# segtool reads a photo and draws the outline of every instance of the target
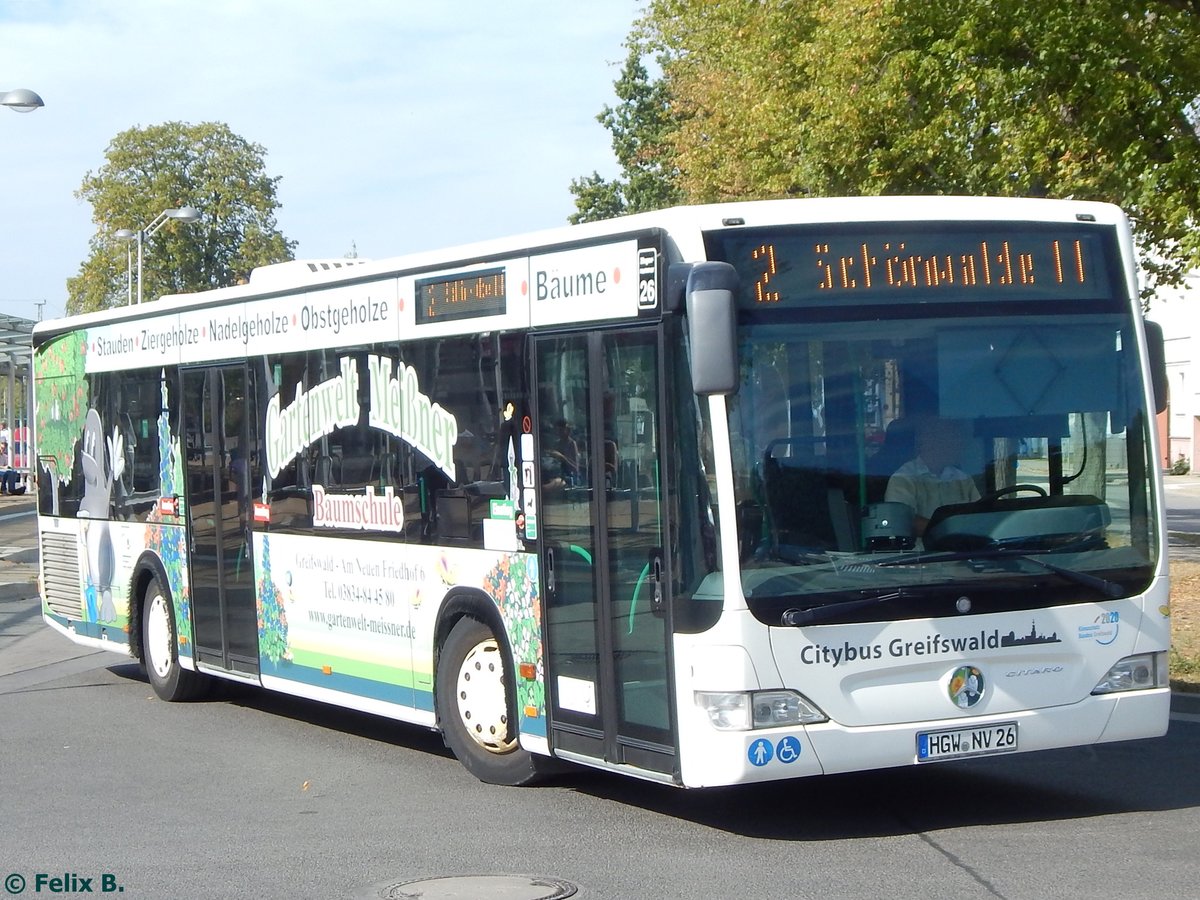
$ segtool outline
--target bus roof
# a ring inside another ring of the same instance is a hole
[[[570,225],[456,246],[379,259],[294,260],[254,269],[248,283],[199,292],[164,296],[136,307],[117,307],[39,323],[33,332],[35,345],[40,334],[201,305],[387,277],[419,270],[446,267],[509,255],[522,250],[541,250],[561,244],[594,241],[605,237],[658,229],[666,232],[685,258],[702,259],[704,232],[728,227],[884,221],[969,221],[1002,220],[1042,222],[1092,221],[1121,226],[1128,241],[1128,225],[1120,209],[1111,204],[1088,201],[966,196],[902,196],[898,195],[739,201],[714,204],[682,206],[575,225]]]

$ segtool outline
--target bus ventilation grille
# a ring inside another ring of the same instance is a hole
[[[41,535],[41,551],[43,574],[43,588],[45,600],[51,611],[61,616],[78,620],[81,615],[81,577],[78,554],[78,541],[76,535],[44,531]]]

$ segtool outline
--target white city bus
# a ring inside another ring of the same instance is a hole
[[[138,657],[159,697],[188,700],[220,677],[439,729],[455,754],[479,779],[512,785],[532,780],[556,758],[686,787],[725,785],[1156,736],[1167,729],[1169,612],[1155,409],[1161,407],[1161,333],[1141,321],[1128,222],[1116,207],[1085,202],[922,197],[773,201],[681,208],[380,262],[286,263],[254,272],[248,284],[40,324],[34,334],[38,483],[44,620],[73,641]],[[957,428],[956,453],[923,478],[958,479],[967,494],[934,510],[914,510],[888,489],[894,472],[916,455],[913,433],[933,418]]]

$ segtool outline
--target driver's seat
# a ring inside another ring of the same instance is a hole
[[[858,549],[850,506],[841,488],[813,458],[790,456],[777,459],[769,447],[762,462],[763,482],[772,543],[819,552],[830,550],[851,551]]]

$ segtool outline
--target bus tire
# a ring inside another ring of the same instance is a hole
[[[157,696],[166,701],[179,702],[195,699],[201,695],[207,686],[207,679],[199,673],[181,668],[178,660],[176,631],[173,608],[169,593],[164,590],[158,578],[150,579],[143,596],[142,611],[142,645],[144,665],[150,682]]]
[[[519,746],[515,715],[515,683],[507,655],[491,628],[476,618],[465,616],[455,624],[440,651],[435,689],[440,725],[446,744],[465,768],[483,782],[513,786],[531,783],[540,775],[539,759]]]

